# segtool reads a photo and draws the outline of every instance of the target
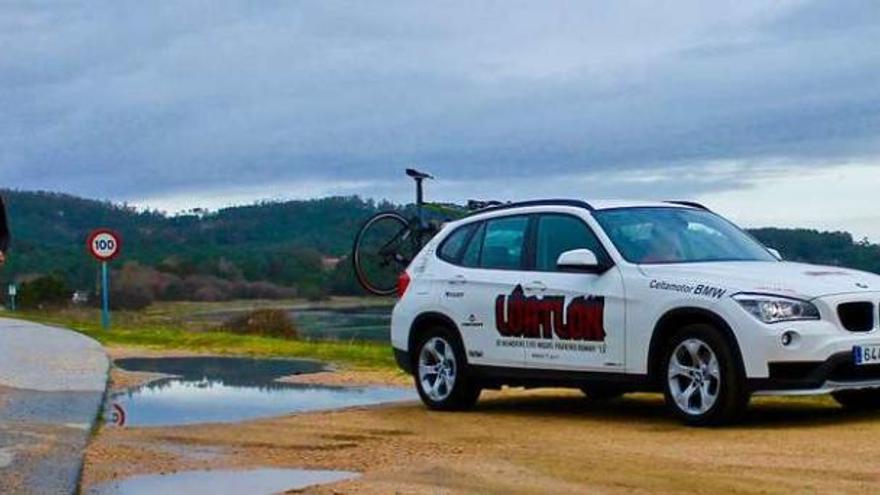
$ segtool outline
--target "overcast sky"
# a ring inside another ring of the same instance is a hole
[[[408,201],[413,193],[401,170],[414,164],[439,176],[428,192],[435,199],[569,197],[687,198],[700,200],[747,225],[792,225],[847,230],[880,241],[880,6],[874,1],[513,2],[319,1],[28,2],[0,2],[0,184],[7,187],[60,191],[175,211],[198,206],[216,207],[259,200],[354,194]]]

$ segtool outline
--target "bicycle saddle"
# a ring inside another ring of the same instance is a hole
[[[406,175],[415,179],[434,179],[430,174],[424,173],[414,169],[408,168],[406,171]]]

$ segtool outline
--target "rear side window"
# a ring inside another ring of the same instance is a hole
[[[463,249],[469,237],[475,226],[474,224],[470,224],[457,229],[444,240],[438,251],[438,256],[445,261],[455,264],[459,262]]]
[[[523,265],[524,242],[528,223],[528,217],[521,216],[490,220],[486,222],[486,228],[480,258],[480,266],[484,268],[499,269],[521,269]]]
[[[570,215],[554,214],[544,214],[539,217],[538,223],[536,245],[536,258],[535,269],[542,271],[557,271],[557,259],[564,252],[576,249],[589,249],[595,254],[598,260],[603,261],[607,256],[601,244],[588,226],[581,220]]]
[[[479,267],[483,240],[485,232],[485,223],[480,223],[473,235],[464,252],[461,260],[461,264],[466,267]]]

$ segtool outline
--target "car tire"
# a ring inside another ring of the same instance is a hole
[[[591,385],[582,387],[580,389],[587,398],[594,401],[607,401],[617,399],[621,397],[625,394],[625,391],[621,389],[613,387]]]
[[[695,324],[684,327],[674,334],[665,348],[660,374],[667,406],[685,424],[693,426],[710,426],[728,424],[738,421],[745,411],[749,400],[741,364],[724,335],[715,327],[705,324]]]
[[[842,406],[847,409],[858,411],[870,411],[880,409],[880,390],[874,389],[867,389],[863,390],[847,390],[834,392],[830,395]]]
[[[415,348],[413,373],[417,391],[422,401],[429,409],[443,411],[457,411],[470,409],[476,404],[482,389],[470,375],[463,347],[458,336],[447,328],[437,327],[423,334]]]

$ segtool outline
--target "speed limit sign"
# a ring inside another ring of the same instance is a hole
[[[102,301],[102,326],[105,330],[109,330],[110,326],[110,305],[109,301],[110,295],[110,280],[108,263],[120,254],[122,240],[120,236],[115,232],[109,229],[97,229],[90,234],[87,241],[87,247],[91,255],[99,261],[101,266],[101,275],[102,285],[101,289]]]
[[[92,232],[88,239],[87,245],[91,255],[99,261],[107,262],[113,259],[119,255],[121,247],[121,237],[114,231],[107,229],[99,229]]]

